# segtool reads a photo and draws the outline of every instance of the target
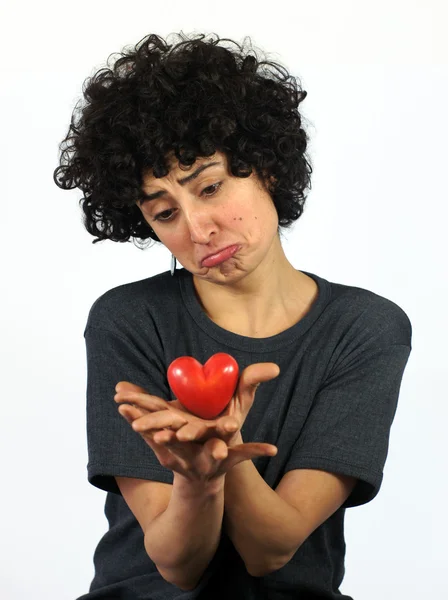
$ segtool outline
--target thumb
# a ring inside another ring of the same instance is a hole
[[[237,394],[242,402],[252,402],[257,388],[262,383],[274,379],[280,374],[280,367],[275,363],[270,363],[256,363],[248,366],[241,374],[237,389]]]
[[[231,447],[228,448],[228,455],[225,461],[225,471],[228,471],[235,466],[240,463],[247,460],[251,460],[258,457],[274,457],[278,452],[278,448],[274,445],[266,443],[246,443]]]

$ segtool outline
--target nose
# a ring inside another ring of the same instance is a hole
[[[209,243],[212,237],[216,232],[216,226],[209,211],[203,206],[197,206],[195,207],[190,207],[184,211],[185,218],[192,242],[199,244],[205,244]]]

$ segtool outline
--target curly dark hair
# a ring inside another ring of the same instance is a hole
[[[145,220],[137,204],[142,193],[143,175],[150,168],[156,178],[168,175],[167,156],[174,153],[181,166],[190,167],[200,157],[212,156],[217,150],[226,155],[231,173],[239,177],[249,177],[254,167],[259,177],[272,177],[275,182],[269,190],[278,214],[279,227],[287,228],[301,216],[306,197],[303,192],[311,186],[312,163],[305,152],[309,138],[302,126],[303,118],[297,109],[308,93],[298,88],[296,80],[278,63],[260,60],[234,41],[212,34],[209,40],[203,41],[205,34],[189,37],[180,32],[181,42],[171,45],[155,34],[146,35],[134,48],[125,47],[111,68],[104,67],[83,82],[83,92],[86,103],[81,107],[76,103],[67,135],[60,145],[60,163],[53,173],[55,184],[62,189],[78,188],[85,194],[82,199],[83,221],[88,232],[96,237],[93,243],[107,239],[120,242],[138,239],[161,241]],[[237,45],[238,51],[217,45],[225,40]]]

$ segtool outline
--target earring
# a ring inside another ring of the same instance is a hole
[[[176,268],[176,258],[172,253],[171,262],[171,276],[175,276],[174,275]]]

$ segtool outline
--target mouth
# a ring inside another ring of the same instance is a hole
[[[212,267],[220,264],[235,254],[239,250],[240,246],[238,245],[231,245],[221,250],[202,259],[201,266],[206,267]]]

